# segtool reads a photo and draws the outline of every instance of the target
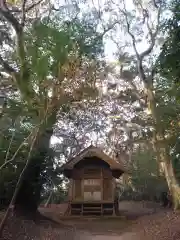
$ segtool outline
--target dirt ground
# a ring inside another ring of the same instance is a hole
[[[165,240],[167,239],[180,240],[180,214],[171,210],[161,208],[158,204],[150,202],[133,202],[130,201],[126,202],[121,202],[119,207],[120,209],[120,216],[116,217],[64,217],[62,216],[66,209],[67,205],[52,206],[46,209],[42,208],[40,210],[44,215],[53,218],[58,224],[47,220],[43,220],[35,222],[13,217],[10,218],[4,230],[4,234],[2,239],[7,240],[40,240],[57,240],[61,239],[66,240],[136,240]]]
[[[158,203],[150,202],[144,202],[122,201],[119,206],[120,216],[116,217],[62,217],[55,208],[53,215],[54,220],[62,222],[66,225],[73,226],[76,232],[80,232],[80,239],[89,240],[132,240],[156,239],[158,240],[173,239],[175,240],[180,239],[180,217],[179,213],[175,213],[171,210],[162,208]],[[65,212],[66,206],[59,206],[59,212],[63,213],[63,208]],[[50,216],[51,214],[47,208],[45,215]]]

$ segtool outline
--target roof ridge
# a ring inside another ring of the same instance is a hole
[[[122,171],[126,171],[124,167],[123,163],[120,163],[117,158],[111,157],[102,150],[101,148],[90,145],[90,146],[86,148],[81,151],[75,156],[63,165],[62,167],[66,168],[73,168],[77,163],[87,157],[86,156],[86,155],[90,157],[91,153],[90,155],[87,153],[90,153],[92,149],[93,150],[95,150],[91,152],[97,157],[109,164],[110,168],[115,169],[121,169]]]

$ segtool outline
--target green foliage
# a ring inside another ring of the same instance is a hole
[[[63,189],[61,185],[59,185],[54,189],[52,190],[51,188],[47,189],[49,188],[44,189],[44,191],[42,193],[41,204],[46,204],[47,201],[49,196],[51,193],[51,191],[53,191],[49,204],[59,204],[61,203],[69,200],[68,197],[68,191]]]
[[[78,89],[84,96],[86,91],[91,97],[95,91],[91,86],[92,81],[87,78],[87,68],[79,78],[59,79],[59,70],[74,56],[81,61],[78,71],[95,60],[99,62],[96,67],[102,75],[108,75],[110,70],[104,71],[103,63],[97,60],[103,55],[103,34],[97,32],[97,20],[93,14],[88,13],[86,17],[76,18],[66,22],[59,13],[50,17],[38,18],[24,28],[24,43],[29,76],[23,79],[24,85],[29,91],[34,90],[36,99],[35,106],[22,101],[23,97],[17,88],[19,101],[9,101],[7,111],[0,121],[0,127],[3,133],[0,137],[0,167],[4,162],[9,148],[7,160],[11,159],[19,146],[32,130],[41,120],[40,109],[46,109],[47,103],[51,98],[49,93],[58,81],[66,93],[74,94],[73,87],[78,85]],[[41,200],[46,201],[54,185],[55,185],[52,202],[58,203],[66,197],[62,189],[62,184],[64,180],[59,174],[59,167],[61,163],[90,143],[92,136],[99,137],[99,142],[104,146],[107,140],[106,149],[113,148],[119,149],[125,145],[125,139],[129,141],[133,150],[135,141],[147,139],[151,141],[152,119],[146,115],[144,101],[139,104],[139,100],[145,100],[144,92],[138,88],[138,81],[133,81],[137,74],[136,64],[138,60],[125,52],[122,57],[120,52],[118,53],[119,61],[123,57],[128,70],[123,71],[125,83],[121,83],[119,72],[113,73],[113,79],[117,80],[115,84],[110,82],[106,85],[108,89],[106,94],[96,102],[84,101],[72,107],[71,101],[56,106],[56,118],[58,115],[58,126],[55,126],[55,133],[59,138],[60,142],[52,149],[46,149],[46,153],[42,156],[35,147],[33,151],[37,166],[42,160],[41,170],[38,184],[43,186]],[[178,132],[177,128],[171,127],[172,121],[178,122],[180,109],[178,105],[179,101],[179,56],[180,50],[179,39],[179,6],[177,1],[173,10],[174,16],[166,25],[166,29],[169,35],[163,47],[159,60],[159,68],[160,78],[155,80],[157,85],[155,91],[158,111],[166,132],[174,136],[174,131]],[[125,190],[121,198],[154,200],[157,195],[167,187],[163,177],[159,176],[158,167],[153,151],[145,148],[134,150],[132,157],[134,169],[128,183],[124,185]],[[27,158],[29,150],[29,144],[25,143],[13,161],[0,171],[0,197],[2,204],[7,205],[11,197],[18,178]],[[179,147],[176,138],[170,144],[176,172],[178,179],[180,166],[179,159]],[[142,18],[137,17],[137,21],[132,22],[135,18],[134,11],[129,15],[132,28],[137,38],[142,34]],[[13,56],[10,63],[18,69],[17,52],[13,47]],[[44,128],[52,128],[54,124],[47,122]],[[95,76],[97,72],[91,71],[90,77]],[[113,116],[118,116],[118,119],[108,120]],[[32,172],[36,168],[36,164],[32,164]],[[4,59],[9,57],[5,53]],[[122,11],[116,14],[121,16]],[[37,184],[32,181],[33,187]],[[144,18],[143,24],[147,24]],[[145,70],[149,75],[149,69]],[[10,94],[14,93],[13,89]]]
[[[98,55],[103,53],[103,49],[102,38],[100,34],[94,30],[94,27],[90,24],[81,21],[77,19],[72,22],[67,23],[56,17],[50,21],[47,21],[46,18],[41,21],[35,22],[33,26],[27,31],[25,37],[27,52],[27,56],[31,64],[31,72],[36,78],[38,77],[39,81],[43,81],[48,76],[57,76],[59,68],[67,62],[69,54],[74,53],[80,58],[85,57],[90,59],[93,55],[96,58]]]
[[[124,186],[124,191],[122,192],[121,201],[122,199],[137,200],[143,200],[158,201],[160,196],[161,192],[167,189],[167,185],[164,178],[159,172],[159,167],[156,160],[155,155],[152,149],[143,148],[139,148],[134,153],[132,157],[133,165],[133,169],[128,182],[129,183]]]
[[[167,31],[168,36],[164,44],[163,45],[161,53],[159,57],[160,65],[160,71],[163,76],[167,78],[169,78],[176,83],[179,83],[180,67],[179,55],[180,53],[180,40],[179,42],[180,36],[180,28],[179,24],[180,18],[180,5],[179,1],[173,1],[172,4],[172,18],[166,23],[165,27],[166,33]]]
[[[159,109],[164,127],[171,138],[169,142],[170,152],[175,173],[178,180],[180,180],[179,141],[179,132],[180,128],[179,121],[180,107],[179,109],[180,97],[180,83],[179,79],[180,73],[180,61],[179,57],[180,53],[180,24],[179,26],[180,18],[180,5],[179,1],[173,0],[171,4],[172,17],[165,23],[165,30],[167,34],[167,37],[161,49],[161,52],[157,62],[157,70],[159,74],[159,78],[157,80],[157,87],[156,92],[157,98],[159,102]]]
[[[24,43],[26,55],[26,60],[28,64],[28,74],[27,78],[23,79],[24,88],[28,89],[27,93],[34,91],[36,100],[35,103],[24,101],[23,94],[19,92],[17,87],[18,101],[15,101],[11,91],[12,98],[8,103],[7,111],[0,120],[1,125],[0,127],[4,134],[0,138],[0,166],[2,166],[6,160],[10,160],[14,155],[21,144],[32,131],[33,127],[37,125],[43,119],[39,113],[46,109],[47,103],[50,99],[48,89],[52,90],[58,80],[61,84],[64,79],[59,79],[59,71],[63,65],[67,63],[71,57],[73,55],[82,60],[82,64],[91,62],[92,58],[97,59],[103,52],[102,36],[96,32],[93,23],[88,23],[87,21],[75,19],[67,24],[58,17],[50,19],[44,18],[41,20],[36,20],[33,24],[25,28],[24,37]],[[61,187],[62,179],[59,175],[59,173],[53,149],[46,149],[42,154],[34,145],[33,152],[33,157],[34,161],[29,168],[31,173],[33,173],[40,168],[40,177],[37,176],[35,181],[29,177],[28,181],[31,182],[32,189],[39,188],[43,185],[42,192],[42,196],[50,194],[48,189],[52,187],[50,182],[47,179],[51,178],[57,188]],[[12,196],[18,178],[26,162],[29,152],[31,141],[26,141],[21,148],[12,162],[8,164],[1,170],[0,179],[0,204],[6,207]],[[14,65],[17,65],[18,61],[17,51],[14,48],[12,59],[10,60],[15,60]],[[53,128],[54,122],[49,121],[44,128]],[[56,109],[52,109],[56,114],[62,105],[57,105]],[[89,92],[88,86],[83,83],[83,87]],[[69,86],[71,84],[67,81],[67,90]],[[66,81],[63,88],[66,89]],[[57,100],[61,96],[56,96]],[[8,149],[8,157],[6,157]],[[34,191],[30,194],[34,195]],[[64,106],[68,105],[65,102]]]
[[[72,49],[72,43],[70,43],[69,38],[65,31],[62,30],[62,31],[44,24],[43,22],[39,22],[34,25],[30,30],[26,37],[27,41],[26,45],[28,50],[27,54],[31,62],[31,68],[32,74],[35,73],[38,75],[35,77],[41,78],[38,80],[42,81],[46,79],[44,78],[51,74],[56,75],[57,73],[57,68],[59,67],[59,63],[60,61],[62,65],[66,61],[67,55],[68,50]],[[68,47],[70,49],[65,49]]]
[[[0,208],[7,205],[11,198],[13,193],[19,176],[23,166],[28,153],[27,141],[17,153],[15,158],[14,156],[19,147],[30,133],[30,129],[26,128],[23,124],[22,106],[17,102],[13,101],[9,101],[9,107],[4,115],[0,119],[1,124],[0,131],[1,132],[0,137],[0,168],[6,162],[14,158],[14,160],[8,164],[3,167],[0,171]]]

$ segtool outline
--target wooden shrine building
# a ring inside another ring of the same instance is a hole
[[[79,214],[83,215],[88,214],[102,214],[100,215],[109,214],[115,214],[115,206],[114,202],[115,198],[115,178],[119,178],[125,171],[123,167],[120,163],[106,155],[102,150],[94,146],[90,146],[81,152],[75,157],[62,166],[62,171],[65,176],[70,179],[69,190],[69,215]]]

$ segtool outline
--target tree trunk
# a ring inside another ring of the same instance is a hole
[[[47,155],[48,157],[49,146],[50,140],[53,133],[53,127],[56,122],[56,117],[58,109],[54,109],[53,113],[49,115],[49,116],[46,120],[44,125],[41,126],[41,130],[39,136],[38,136],[33,149],[31,159],[30,157],[29,163],[26,169],[21,183],[14,202],[14,210],[17,212],[24,213],[32,215],[34,215],[37,213],[37,209],[40,202],[40,196],[42,188],[43,182],[44,184],[41,174],[43,170],[44,170],[46,166],[45,162]]]
[[[164,174],[173,200],[174,208],[179,210],[180,206],[180,187],[177,181],[174,171],[169,151],[169,147],[164,136],[164,132],[162,127],[163,123],[161,123],[161,120],[158,114],[158,111],[153,91],[152,92],[152,87],[147,85],[146,88],[148,97],[149,105],[154,122],[155,126],[154,133],[154,150],[156,151],[157,157],[159,164],[162,163],[163,167]]]
[[[53,131],[45,130],[38,138],[36,143],[33,149],[33,152],[26,171],[24,174],[24,177],[19,189],[16,197],[14,203],[14,210],[21,213],[34,215],[37,211],[38,205],[39,205],[41,189],[42,189],[43,180],[41,177],[41,173],[45,168],[45,160],[47,156],[49,148],[49,144]]]
[[[164,172],[167,182],[169,188],[173,201],[174,208],[175,210],[180,208],[180,187],[177,180],[175,176],[174,170],[172,165],[172,161],[169,161],[168,159],[165,159],[164,163],[163,161],[163,168]]]

